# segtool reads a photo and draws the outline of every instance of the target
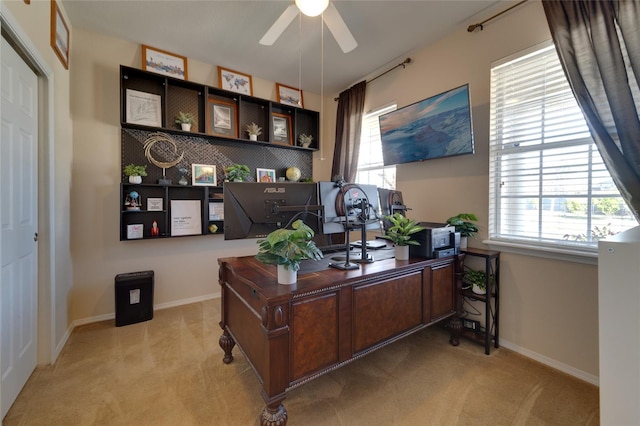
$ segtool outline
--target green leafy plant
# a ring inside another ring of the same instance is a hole
[[[246,126],[246,132],[250,135],[257,135],[255,136],[261,135],[262,131],[261,127],[259,127],[256,123],[252,122]]]
[[[300,270],[300,261],[307,259],[319,260],[323,258],[322,252],[318,248],[312,240],[314,236],[314,231],[301,220],[299,219],[292,223],[292,229],[281,228],[274,231],[267,235],[266,239],[257,241],[259,247],[259,251],[256,258],[263,263],[268,264],[284,265],[285,269],[296,271]]]
[[[407,218],[399,213],[394,213],[393,215],[385,216],[385,219],[391,222],[392,226],[388,228],[385,234],[382,238],[388,239],[398,246],[413,245],[421,245],[418,241],[412,239],[412,235],[427,228],[419,225],[414,221]]]
[[[448,219],[447,218],[447,223],[455,227],[457,233],[458,231],[462,237],[474,237],[476,232],[478,232],[477,226],[472,222],[478,220],[475,214],[471,213],[461,213]]]
[[[298,138],[300,145],[304,147],[308,147],[312,142],[313,140],[313,136],[311,135],[304,134],[300,134]]]
[[[486,274],[484,271],[469,269],[464,272],[463,281],[469,284],[477,286],[481,291],[486,291]],[[491,274],[490,279],[492,286],[495,281],[494,276]]]
[[[147,176],[147,174],[146,169],[147,165],[139,165],[129,164],[124,167],[124,172],[126,176],[139,176],[143,177]]]
[[[195,122],[195,118],[193,114],[187,112],[187,113],[183,112],[179,112],[177,116],[176,115],[175,123],[178,124],[192,124],[192,126]]]
[[[241,182],[247,180],[251,174],[250,168],[246,165],[240,164],[232,164],[224,169],[225,174],[226,178],[230,181],[237,181]]]

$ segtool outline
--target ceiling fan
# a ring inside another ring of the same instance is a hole
[[[331,32],[344,53],[348,53],[357,47],[357,43],[335,6],[327,0],[295,0],[295,3],[290,5],[275,22],[260,40],[260,44],[267,45],[272,45],[291,23],[296,16],[301,12],[308,16],[317,16],[323,13],[323,20]]]

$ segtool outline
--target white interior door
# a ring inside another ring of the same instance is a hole
[[[1,344],[0,357],[0,397],[1,419],[5,415],[36,366],[37,358],[37,166],[38,78],[2,36],[1,54],[0,87],[1,98],[0,181],[0,337]]]

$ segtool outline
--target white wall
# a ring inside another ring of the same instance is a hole
[[[69,109],[70,72],[65,69],[50,46],[50,1],[35,1],[28,5],[22,1],[1,1],[3,18],[14,22],[21,38],[18,42],[21,48],[28,47],[33,49],[29,62],[41,61],[38,73],[43,75],[43,69],[49,73],[47,79],[41,79],[40,96],[42,107],[39,113],[39,235],[39,320],[38,359],[40,363],[48,362],[57,355],[66,340],[69,323],[70,292],[73,285],[69,230],[71,226],[69,213],[73,131],[71,115]],[[73,46],[73,31],[70,39]]]
[[[443,222],[449,217],[461,212],[474,212],[479,218],[479,236],[468,243],[473,247],[485,247],[481,241],[487,238],[488,223],[489,173],[488,163],[490,90],[490,68],[492,62],[550,39],[550,34],[541,2],[531,1],[485,24],[483,31],[467,32],[466,27],[474,22],[463,23],[444,39],[410,55],[414,61],[404,69],[398,69],[368,85],[366,96],[366,111],[395,102],[401,107],[466,83],[470,85],[476,154],[401,165],[397,167],[397,188],[402,191],[405,203],[412,208],[411,217],[422,221]],[[589,381],[597,382],[598,364],[597,266],[546,259],[503,252],[501,256],[501,289],[500,336],[502,344]],[[407,55],[403,55],[390,65],[400,63]]]
[[[112,316],[114,311],[113,285],[116,274],[144,270],[155,270],[155,304],[165,306],[219,295],[217,258],[221,257],[256,254],[257,248],[255,240],[225,241],[221,235],[154,240],[119,241],[120,217],[120,140],[121,136],[119,68],[121,64],[141,68],[141,45],[79,29],[75,29],[73,74],[73,82],[70,107],[73,117],[74,135],[74,155],[72,169],[71,235],[74,264],[74,287],[72,292],[70,318],[83,322]],[[217,87],[217,64],[205,64],[189,59],[189,80],[195,82]],[[276,100],[275,83],[253,76],[254,96]],[[319,96],[305,92],[305,105],[308,109],[320,110]]]
[[[156,273],[156,304],[167,305],[211,296],[217,293],[217,257],[252,254],[257,250],[253,240],[228,242],[219,236],[119,242],[120,125],[119,120],[119,64],[140,67],[140,45],[75,28],[71,29],[71,60],[69,72],[63,69],[49,46],[49,2],[35,1],[28,5],[21,1],[5,2],[55,70],[56,99],[55,193],[56,267],[56,341],[62,341],[62,335],[73,321],[82,322],[114,315],[113,282],[117,273],[153,269]],[[447,37],[410,55],[415,61],[404,70],[399,69],[370,84],[367,90],[366,110],[394,101],[403,106],[465,83],[470,83],[477,154],[398,166],[398,184],[417,219],[439,222],[460,211],[472,211],[480,217],[480,236],[469,244],[478,247],[487,235],[488,205],[488,156],[489,70],[491,62],[551,38],[540,2],[532,1],[486,24],[484,30],[468,33],[464,22]],[[502,253],[501,337],[503,344],[591,381],[596,381],[598,373],[597,270],[595,266]],[[331,94],[322,101],[322,150],[314,154],[314,179],[330,180],[336,105]],[[204,64],[189,60],[190,80],[216,86],[216,64]],[[275,84],[253,76],[255,96],[275,99]],[[309,109],[320,110],[320,97],[305,93],[305,102]]]
[[[599,306],[600,328],[600,423],[604,425],[636,425],[640,424],[640,342],[640,226],[599,242]]]

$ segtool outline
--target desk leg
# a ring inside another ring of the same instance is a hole
[[[266,406],[261,414],[260,419],[260,426],[286,426],[288,418],[286,410],[282,404],[284,398],[271,403]]]
[[[462,280],[464,273],[463,265],[465,254],[460,254],[456,256],[454,266],[455,266],[454,279],[454,292],[455,296],[454,303],[456,312],[449,324],[451,331],[451,333],[449,341],[452,346],[459,346],[459,338],[462,332],[462,322],[461,318],[463,313]]]
[[[224,363],[227,364],[232,363],[233,359],[232,351],[236,343],[226,329],[223,329],[223,333],[219,340],[219,345],[223,350],[225,354],[223,360]]]

